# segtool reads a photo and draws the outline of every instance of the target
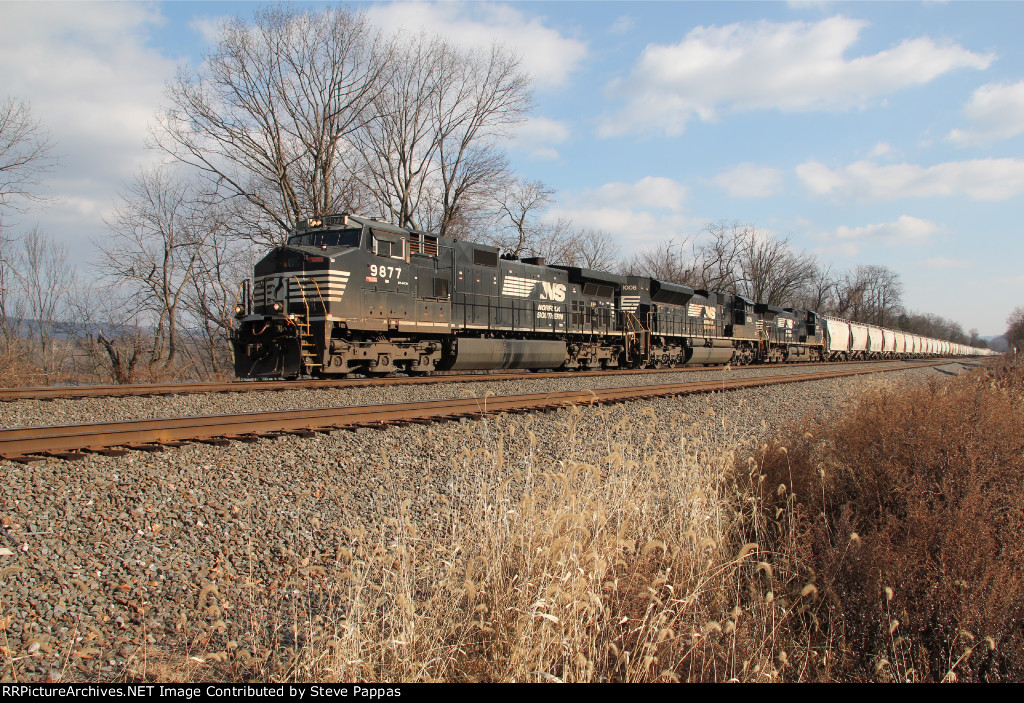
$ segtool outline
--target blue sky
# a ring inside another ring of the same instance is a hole
[[[382,28],[437,31],[468,47],[502,40],[518,50],[536,82],[536,108],[508,145],[514,171],[557,189],[557,199],[547,217],[571,217],[578,225],[602,228],[616,236],[626,254],[662,238],[695,233],[709,222],[738,221],[776,233],[842,271],[860,264],[885,264],[902,274],[908,308],[947,316],[986,335],[1002,333],[1008,312],[1024,302],[1024,244],[1018,233],[1024,197],[1024,54],[1018,34],[1024,25],[1024,3],[638,2],[358,3]],[[86,261],[123,184],[159,156],[143,148],[147,126],[162,101],[163,84],[182,63],[199,63],[214,40],[219,17],[251,14],[255,3],[230,2],[112,3],[0,2],[0,93],[24,97],[55,136],[63,161],[47,192],[56,202],[9,222],[23,228],[37,222]]]

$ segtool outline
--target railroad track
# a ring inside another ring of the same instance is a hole
[[[254,391],[280,391],[325,388],[334,389],[397,385],[423,385],[445,383],[471,383],[512,380],[596,376],[633,375],[706,371],[704,365],[655,369],[630,369],[542,372],[499,372],[415,377],[391,377],[285,381],[246,381],[107,385],[0,388],[0,402],[31,400],[141,396],[162,396],[187,394],[249,392]],[[773,364],[764,368],[827,366],[831,367],[883,363],[878,360],[867,361]]]
[[[88,453],[119,455],[131,450],[155,451],[189,442],[227,444],[233,441],[255,441],[262,437],[292,434],[311,436],[318,432],[413,423],[426,423],[498,413],[523,413],[580,404],[605,404],[637,399],[705,393],[886,372],[947,364],[948,360],[900,364],[888,368],[820,370],[797,374],[740,378],[722,378],[706,381],[516,395],[389,404],[265,412],[38,427],[26,427],[0,430],[0,457],[19,462],[35,461],[49,456],[67,459],[83,458]]]

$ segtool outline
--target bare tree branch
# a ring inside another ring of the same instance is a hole
[[[506,255],[517,258],[525,252],[536,248],[545,228],[539,220],[539,215],[546,211],[553,201],[554,191],[541,182],[517,179],[510,182],[500,191],[495,200],[501,223],[491,236],[486,238],[488,242],[500,247]]]
[[[23,101],[8,96],[0,106],[0,217],[5,209],[21,210],[28,204],[45,200],[37,191],[44,176],[56,166],[57,161],[50,135],[42,126],[41,122],[32,116],[29,105]]]
[[[203,267],[210,240],[225,227],[223,221],[209,215],[211,206],[196,185],[166,166],[142,173],[120,196],[120,203],[109,225],[111,236],[97,243],[101,253],[98,269],[104,278],[127,286],[132,305],[151,314],[155,330],[150,363],[172,367],[179,349],[179,323],[184,299]]]
[[[519,59],[498,44],[487,51],[460,51],[444,38],[421,36],[408,41],[400,37],[395,42],[405,48],[395,53],[395,68],[386,89],[380,92],[373,104],[378,118],[354,136],[357,146],[353,168],[361,174],[363,185],[374,195],[380,215],[400,225],[436,231],[445,236],[464,237],[473,226],[490,193],[502,185],[507,173],[507,161],[493,142],[509,126],[521,120],[531,104],[529,77],[519,71]]]
[[[620,270],[624,275],[634,275],[649,276],[663,281],[685,285],[699,287],[696,264],[691,255],[691,237],[686,237],[678,240],[674,238],[662,241],[652,247],[640,251],[623,264]]]
[[[198,71],[181,71],[165,92],[171,106],[161,114],[151,143],[204,174],[212,190],[227,197],[244,199],[253,209],[255,221],[247,223],[256,241],[278,244],[302,217],[358,208],[358,186],[341,163],[351,136],[366,125],[390,64],[385,46],[363,15],[339,6],[312,13],[284,4],[259,9],[252,22],[232,18],[222,28],[220,44]]]
[[[16,271],[20,292],[24,300],[24,313],[30,337],[39,342],[39,362],[45,374],[59,369],[64,358],[61,350],[55,343],[56,334],[60,331],[61,321],[65,320],[77,281],[76,271],[70,261],[67,246],[56,243],[37,227],[22,238],[21,265],[20,270]]]
[[[739,262],[738,291],[750,300],[777,306],[792,305],[799,292],[812,282],[817,271],[817,263],[812,255],[794,252],[786,239],[777,239],[773,235],[745,226],[736,234],[739,248]]]

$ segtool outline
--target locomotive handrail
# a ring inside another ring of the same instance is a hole
[[[306,309],[306,313],[307,321],[310,316],[310,311],[308,302],[302,282],[301,278],[297,276],[292,276],[287,280],[294,280],[297,282],[299,291]],[[316,290],[321,307],[322,307],[326,313],[326,304],[322,296],[322,293],[316,280],[312,277],[306,277],[313,285]],[[288,293],[287,287],[285,293],[287,299]]]
[[[251,286],[251,279],[245,277],[239,284],[233,308],[238,308],[240,298],[243,304],[243,312],[247,315],[252,313],[253,309],[253,304]]]
[[[322,360],[319,362],[306,359],[307,354],[302,351],[303,344],[310,344],[315,350],[316,346],[310,333],[310,322],[311,312],[302,279],[298,276],[290,276],[288,281],[295,280],[305,308],[305,312],[304,319],[295,327],[299,330],[300,340],[300,354],[303,358],[303,364],[310,366],[322,366]],[[326,315],[327,311],[327,307],[318,284],[314,278],[310,277],[306,277],[313,285],[316,291],[321,307]],[[286,297],[287,295],[287,285],[286,287]]]

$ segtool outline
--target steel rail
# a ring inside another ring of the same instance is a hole
[[[697,365],[669,367],[657,369],[621,369],[543,372],[505,372],[407,377],[388,377],[282,381],[244,381],[147,384],[112,384],[81,386],[53,386],[0,388],[0,401],[61,399],[103,397],[154,396],[189,394],[336,388],[336,389],[396,385],[422,385],[444,383],[470,383],[533,379],[596,376],[636,375],[717,370],[725,370],[725,366],[706,367]],[[794,362],[781,364],[736,366],[730,368],[766,368],[827,366],[876,363],[906,364],[912,362],[904,360],[870,360],[841,362]]]
[[[367,406],[353,406],[236,414],[94,423],[45,427],[25,427],[0,430],[0,457],[18,461],[31,460],[31,455],[52,455],[75,459],[81,451],[111,453],[109,448],[149,449],[186,442],[210,442],[218,444],[233,440],[251,440],[262,435],[316,432],[414,422],[418,423],[503,412],[525,412],[577,404],[601,404],[646,398],[704,393],[844,377],[940,365],[949,361],[932,361],[882,369],[850,369],[732,379],[723,378],[707,381],[502,396],[425,401]]]

